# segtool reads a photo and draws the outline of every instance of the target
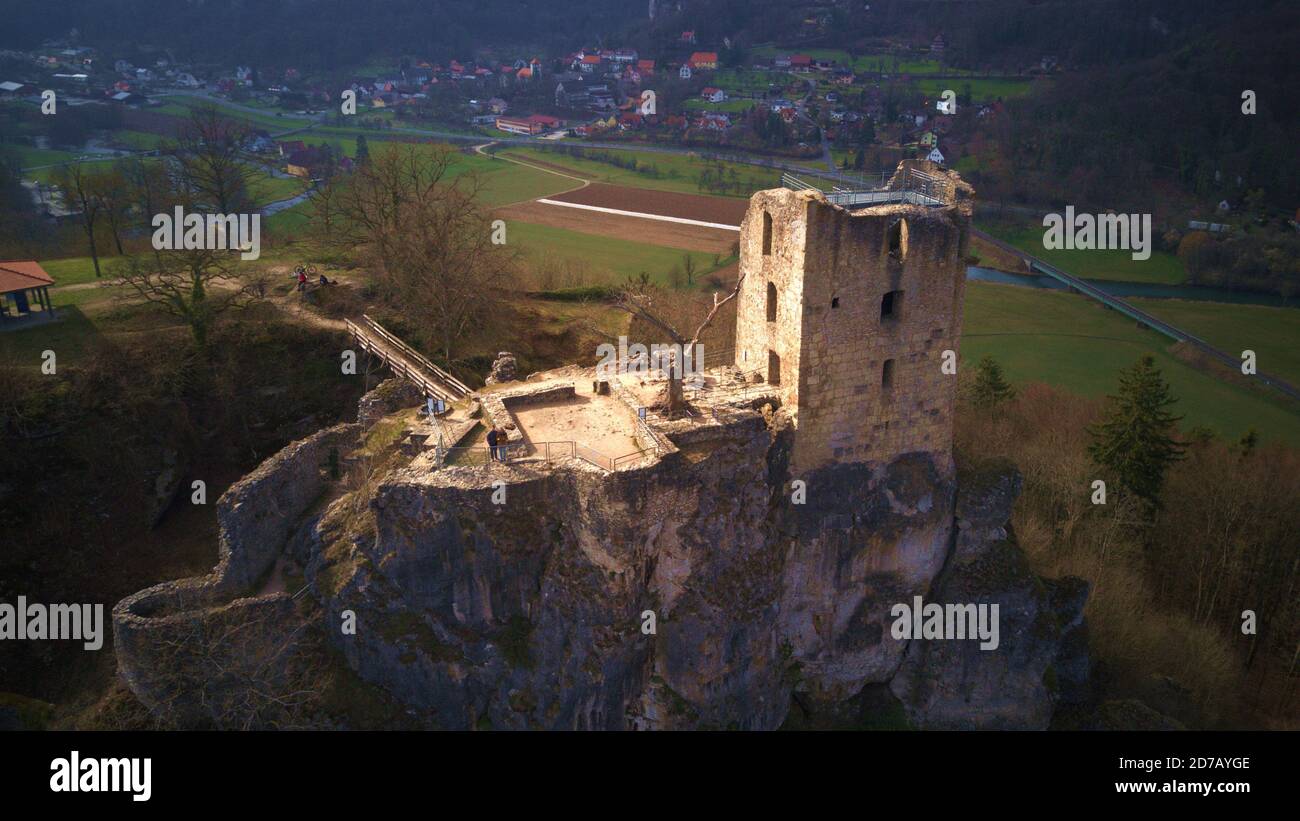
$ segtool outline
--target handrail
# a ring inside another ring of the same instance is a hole
[[[345,327],[363,349],[377,354],[394,373],[413,382],[427,395],[452,403],[468,394],[470,389],[435,365],[401,340],[389,332],[368,316],[362,315],[367,327],[363,327],[350,319],[345,319]],[[417,369],[416,365],[426,368],[439,378],[439,382],[434,381]],[[371,334],[379,338],[372,339]]]
[[[367,325],[396,347],[401,352],[409,356],[446,382],[450,387],[464,395],[472,392],[470,388],[451,374],[438,366],[398,337],[390,332],[372,318],[363,314],[363,319]]]

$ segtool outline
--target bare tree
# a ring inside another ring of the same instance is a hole
[[[668,317],[674,313],[686,313],[679,307],[670,311],[667,303],[671,301],[669,292],[650,283],[645,278],[627,283],[615,296],[615,305],[663,332],[684,353],[693,349],[722,307],[738,296],[744,277],[742,271],[731,291],[723,298],[715,291],[712,304],[691,335],[681,332]],[[670,419],[680,414],[685,404],[683,389],[683,363],[680,358],[666,370],[666,388],[663,404],[663,412]]]
[[[127,258],[118,269],[122,279],[131,291],[124,299],[140,304],[151,304],[182,321],[189,327],[196,347],[201,350],[206,347],[210,330],[219,318],[230,310],[244,307],[258,298],[254,287],[244,281],[235,263],[233,252],[222,250],[185,250],[157,252],[151,256]]]
[[[165,203],[172,204],[177,197],[173,184],[164,162],[156,160],[150,161],[135,157],[122,160],[118,167],[126,190],[126,194],[132,208],[138,209],[141,219],[138,228],[149,228],[154,215],[160,212]]]
[[[472,201],[480,189],[477,177],[471,174],[452,176],[450,172],[455,160],[455,151],[445,146],[393,144],[376,151],[349,176],[330,179],[313,198],[313,227],[318,243],[344,250],[366,249],[374,253],[385,270],[393,260],[393,248],[411,210],[425,209],[442,200]]]
[[[93,173],[86,170],[80,161],[63,166],[55,175],[54,182],[61,190],[66,206],[79,212],[81,224],[86,235],[96,278],[102,276],[96,240],[96,228],[104,206],[99,193],[99,186]]]
[[[496,296],[513,278],[518,256],[506,246],[492,243],[492,226],[488,214],[478,208],[470,196],[460,191],[451,191],[435,198],[428,198],[405,208],[394,235],[386,238],[390,256],[385,270],[387,287],[404,312],[426,325],[448,363],[453,359],[455,344],[473,328],[489,323],[498,300]]]
[[[100,201],[101,209],[118,255],[125,255],[122,240],[122,232],[130,206],[130,193],[124,176],[119,168],[115,166],[94,177],[94,192]]]
[[[198,206],[223,214],[246,212],[253,207],[259,171],[248,155],[246,147],[251,136],[251,130],[246,124],[224,117],[213,105],[194,109],[190,117],[178,130],[177,140],[164,148],[165,153],[175,161],[181,180]]]
[[[456,153],[445,146],[399,144],[376,151],[350,176],[330,179],[314,199],[313,229],[319,244],[349,251],[367,250],[379,261],[379,281],[385,296],[433,338],[448,362],[452,361],[458,339],[491,318],[495,295],[513,277],[517,253],[493,242],[492,219],[475,202],[481,186],[475,174],[452,174]]]

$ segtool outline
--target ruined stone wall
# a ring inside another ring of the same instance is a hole
[[[965,278],[962,251],[966,227],[952,210],[903,205],[882,206],[855,212],[817,203],[811,207],[804,294],[799,430],[794,461],[801,469],[834,461],[888,461],[904,453],[921,452],[943,456],[950,452],[957,376],[942,372],[942,351],[958,349]],[[889,232],[898,231],[901,253],[890,253]],[[887,298],[891,315],[884,315]]]
[[[769,349],[779,355],[782,400],[798,427],[793,462],[798,471],[846,461],[885,462],[912,451],[932,454],[949,467],[956,377],[941,371],[942,352],[958,348],[964,290],[971,189],[960,178],[929,163],[903,164],[891,184],[901,185],[910,166],[934,176],[933,190],[951,203],[942,207],[896,204],[849,210],[828,204],[819,193],[777,189],[756,193],[741,229],[741,266],[745,276],[737,308],[736,363],[748,369],[765,368]],[[768,312],[769,286],[776,288],[776,318]],[[764,254],[766,222],[770,217],[770,254]]]
[[[793,409],[798,407],[801,378],[799,350],[804,318],[802,296],[808,209],[813,201],[814,194],[775,189],[754,194],[741,229],[741,269],[745,277],[738,297],[735,342],[735,364],[745,372],[757,371],[769,382],[769,351],[780,357],[779,373],[782,406]],[[768,320],[768,284],[775,288],[776,306],[775,319]],[[765,223],[770,218],[770,253],[764,254]]]
[[[356,443],[362,426],[344,423],[288,445],[226,491],[216,504],[219,524],[219,563],[209,575],[167,582],[142,590],[120,601],[113,610],[114,649],[120,675],[136,696],[159,717],[183,726],[196,726],[226,718],[212,711],[228,709],[223,697],[241,683],[216,671],[248,670],[249,662],[268,673],[273,665],[263,655],[269,651],[277,659],[292,653],[298,628],[290,598],[283,593],[254,596],[253,585],[268,572],[313,503],[320,497],[329,480],[326,470],[329,452],[338,448],[340,461],[345,460]]]

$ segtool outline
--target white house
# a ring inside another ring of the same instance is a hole
[[[692,74],[690,66],[684,63],[679,70],[679,77],[684,80],[687,80],[691,78]]]
[[[725,92],[721,89],[713,87],[707,87],[702,90],[701,95],[704,100],[713,103],[721,103],[726,101],[727,97]]]
[[[939,164],[943,164],[945,160],[944,156],[936,146],[929,153],[926,157],[926,159]]]

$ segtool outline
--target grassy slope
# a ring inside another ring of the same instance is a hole
[[[1040,220],[1035,223],[1027,221],[1014,224],[1004,221],[980,223],[979,228],[1074,275],[1089,279],[1155,283],[1172,285],[1182,283],[1186,277],[1185,268],[1175,255],[1154,250],[1148,260],[1132,260],[1131,252],[1122,250],[1047,250],[1043,246],[1044,229]]]
[[[1175,325],[1234,355],[1247,349],[1256,352],[1258,369],[1274,374],[1295,384],[1300,384],[1300,309],[1179,300],[1130,298],[1131,302],[1141,309]]]
[[[584,285],[620,283],[644,270],[661,283],[667,282],[666,275],[673,266],[681,264],[687,251],[627,240],[616,239],[546,226],[510,221],[507,228],[508,242],[534,259],[567,260],[584,266],[588,281]],[[712,268],[713,255],[701,252],[689,252],[696,264],[697,271],[704,272]]]
[[[1166,352],[1164,338],[1074,294],[983,283],[968,283],[962,346],[962,360],[969,365],[988,354],[1000,361],[1012,381],[1042,381],[1088,396],[1103,396],[1117,388],[1117,371],[1132,364],[1144,353],[1153,353],[1180,401],[1175,410],[1184,415],[1183,428],[1202,424],[1234,439],[1253,426],[1264,438],[1300,445],[1300,416],[1277,403],[1195,370]],[[1230,310],[1240,306],[1221,306]]]
[[[687,155],[646,153],[604,149],[589,149],[626,158],[636,156],[639,166],[657,169],[659,177],[606,163],[572,156],[556,151],[548,151],[541,149],[513,147],[499,152],[504,155],[539,160],[571,170],[577,175],[598,182],[657,190],[696,194],[701,193],[696,179],[703,169],[716,167],[718,163]],[[722,162],[723,167],[735,170],[738,178],[754,191],[779,185],[780,172],[750,165]]]

